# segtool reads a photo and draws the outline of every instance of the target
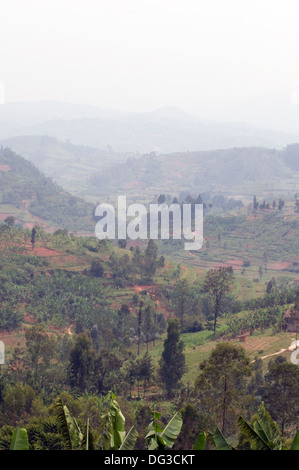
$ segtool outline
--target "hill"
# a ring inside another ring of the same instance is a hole
[[[93,206],[85,202],[81,199],[73,196],[65,191],[50,179],[42,174],[34,165],[10,150],[11,149],[0,148],[0,210],[1,218],[4,219],[8,215],[14,216],[20,224],[30,227],[36,224],[39,224],[48,228],[62,227],[69,230],[93,231],[94,225],[92,214]]]
[[[101,110],[97,108],[85,106],[51,102],[37,103],[13,103],[0,106],[0,139],[3,140],[10,137],[23,135],[49,135],[63,141],[68,140],[75,144],[106,149],[108,145],[116,152],[133,152],[144,153],[154,151],[158,151],[162,153],[208,150],[219,148],[228,148],[234,146],[245,147],[254,146],[279,147],[298,141],[298,134],[293,135],[261,128],[243,123],[226,123],[206,120],[183,112],[175,108],[164,108],[152,112],[129,114]]]
[[[280,192],[284,193],[295,192],[299,190],[299,172],[288,164],[289,160],[285,160],[285,151],[276,150],[258,147],[242,148],[235,147],[230,149],[196,152],[178,153],[162,155],[154,154],[148,154],[140,158],[130,159],[125,163],[112,167],[104,173],[100,172],[90,177],[90,183],[100,191],[109,191],[110,195],[114,191],[122,192],[126,191],[129,194],[145,194],[151,195],[167,192],[177,195],[180,191],[198,194],[202,192],[221,193],[231,195],[276,194]]]
[[[114,153],[111,149],[101,150],[97,148],[80,145],[75,145],[67,141],[63,142],[53,137],[45,136],[19,136],[9,138],[4,140],[0,143],[4,147],[8,147],[28,160],[32,163],[43,173],[74,194],[85,194],[89,185],[87,181],[91,175],[96,172],[101,171],[108,166],[123,162],[133,154],[124,154]]]

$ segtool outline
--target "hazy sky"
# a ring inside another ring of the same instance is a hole
[[[81,0],[0,0],[0,79],[5,86],[5,98],[7,102],[21,101],[54,100],[92,104],[100,107],[132,111],[146,111],[165,106],[175,106],[204,118],[257,121],[264,114],[274,121],[279,118],[279,106],[293,110],[292,120],[299,116],[299,0]],[[267,103],[261,111],[256,108],[263,102]],[[0,101],[4,99],[1,83],[0,88]]]

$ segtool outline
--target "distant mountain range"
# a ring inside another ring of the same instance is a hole
[[[0,105],[0,140],[18,136],[49,136],[78,145],[116,152],[133,152],[141,154],[152,152],[164,153],[224,149],[234,147],[256,147],[281,148],[291,143],[299,142],[299,134],[289,134],[282,132],[268,130],[243,123],[227,123],[204,120],[175,108],[164,108],[152,112],[132,114],[105,110],[91,106],[63,103],[52,101],[31,103],[12,103]]]

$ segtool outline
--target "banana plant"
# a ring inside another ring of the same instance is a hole
[[[235,450],[227,441],[223,434],[220,430],[221,429],[217,428],[214,433],[212,433],[200,432],[195,442],[192,450],[205,450],[206,448],[207,441],[211,442],[216,448],[218,450]]]
[[[181,430],[183,422],[180,412],[176,413],[169,422],[164,429],[161,428],[158,422],[161,416],[161,413],[152,410],[151,414],[153,418],[148,428],[148,432],[146,436],[146,445],[148,450],[162,450],[166,448],[172,448]]]
[[[139,435],[135,427],[133,426],[126,435],[120,447],[119,446],[119,450],[133,450],[135,446],[138,435]]]
[[[125,426],[125,418],[116,399],[115,395],[111,391],[105,396],[104,405],[106,406],[106,410],[102,417],[103,426],[100,443],[100,450],[133,450],[138,436],[138,433],[135,427],[132,427],[126,435]]]
[[[67,450],[79,450],[83,448],[83,443],[84,437],[82,432],[77,423],[76,418],[72,417],[66,405],[63,404],[60,398],[56,404],[58,411],[57,418],[59,427],[62,433],[64,439],[65,445]]]
[[[252,426],[246,422],[244,418],[240,417],[238,421],[239,427],[250,440],[251,446],[253,450],[283,450],[283,444],[280,432],[278,427],[271,417],[269,413],[266,409],[264,403],[262,403],[259,408],[257,412],[257,419],[254,421]]]
[[[10,446],[10,450],[29,450],[29,446],[28,435],[26,429],[21,427],[17,427],[13,432]]]
[[[223,434],[218,427],[212,436],[211,434],[212,443],[213,442],[217,450],[235,450],[227,441]]]
[[[240,417],[238,421],[238,425],[243,432],[249,438],[252,450],[286,450],[283,446],[283,442],[281,436],[280,431],[277,425],[271,417],[263,402],[259,408],[257,413],[257,417],[251,426],[244,418]],[[207,441],[209,441],[215,446],[217,450],[235,450],[226,440],[219,428],[218,427],[214,433],[209,433],[201,432],[198,436],[192,450],[205,450]],[[299,450],[299,430],[296,435],[291,446],[291,450]]]
[[[299,450],[299,430],[298,430],[292,444],[291,449],[292,450]]]
[[[192,450],[205,450],[206,448],[206,446],[208,435],[206,432],[201,431],[198,436],[193,446]]]

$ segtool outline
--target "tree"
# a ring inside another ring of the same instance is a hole
[[[92,344],[91,340],[85,333],[81,333],[76,337],[74,345],[70,352],[68,368],[68,373],[70,384],[74,387],[78,387],[81,392],[86,389],[90,381],[93,363]]]
[[[164,343],[164,347],[159,364],[160,368],[160,376],[168,395],[170,395],[177,388],[182,377],[185,371],[185,364],[184,345],[180,338],[180,328],[178,319],[171,319],[169,322],[167,332],[167,337]]]
[[[27,355],[28,355],[29,362],[32,367],[34,380],[34,384],[37,385],[38,379],[41,383],[42,374],[49,366],[56,353],[56,341],[54,337],[49,336],[44,327],[40,325],[34,325],[27,329],[25,333]]]
[[[127,304],[122,304],[120,309],[118,311],[118,333],[120,336],[124,336],[128,319],[128,318],[130,314],[130,310]]]
[[[98,260],[93,260],[91,265],[90,272],[92,276],[97,277],[102,277],[104,273],[104,270],[102,265],[100,261]]]
[[[260,279],[263,275],[263,270],[261,266],[259,266],[259,270],[258,271]]]
[[[147,353],[148,351],[149,343],[151,339],[152,339],[155,333],[154,330],[154,319],[153,310],[151,306],[147,305],[144,312],[144,321],[143,319],[144,332],[146,343]]]
[[[30,385],[21,385],[19,382],[15,385],[7,385],[5,388],[5,392],[3,400],[4,417],[7,424],[15,425],[22,420],[27,419],[30,414],[33,401],[36,397],[36,393]]]
[[[284,208],[285,204],[285,202],[281,199],[279,199],[278,206],[278,210],[280,210],[280,211]]]
[[[144,258],[144,271],[146,276],[150,278],[152,278],[155,274],[157,267],[157,254],[158,250],[157,246],[154,241],[150,239],[146,248]]]
[[[121,240],[123,239],[119,240],[118,239],[118,243],[119,247],[124,249],[126,248],[126,244],[127,244],[126,240]]]
[[[285,361],[278,363],[276,362],[271,364],[268,372],[265,376],[265,385],[263,396],[265,404],[271,415],[280,425],[282,435],[284,435],[286,428],[290,427],[298,423],[299,405],[299,369],[297,365]]]
[[[15,217],[11,216],[7,216],[4,220],[4,222],[8,227],[12,228],[14,225],[16,220]]]
[[[200,365],[202,372],[197,379],[195,385],[195,394],[200,403],[201,409],[208,417],[209,425],[219,426],[223,433],[233,426],[236,418],[236,414],[242,406],[242,397],[246,392],[246,380],[251,374],[252,369],[250,365],[244,349],[238,345],[223,342],[218,344],[212,352],[209,358]]]
[[[164,256],[160,256],[158,263],[159,268],[164,268],[165,264],[165,260]]]
[[[143,381],[143,392],[145,397],[146,389],[153,376],[154,368],[151,357],[147,351],[143,357],[143,358],[137,360],[134,364],[134,375],[138,383],[138,397],[139,395],[139,383]]]
[[[143,256],[139,246],[137,245],[134,251],[132,261],[133,266],[136,273],[138,273],[141,271],[141,267]]]
[[[205,278],[203,286],[204,292],[208,293],[214,297],[214,325],[213,329],[215,335],[216,329],[218,316],[220,313],[222,301],[224,300],[225,295],[231,292],[233,285],[234,280],[233,269],[232,267],[219,267],[208,272]]]
[[[116,384],[119,380],[119,371],[121,367],[122,363],[119,357],[115,354],[104,350],[99,353],[96,357],[94,361],[94,382],[98,393],[103,394],[107,393],[116,386]]]
[[[142,311],[143,306],[143,302],[141,301],[140,300],[139,307],[137,317],[137,339],[138,345],[137,343],[138,349],[138,355],[140,354],[140,350],[141,334],[141,329],[143,318],[143,309]]]
[[[272,294],[275,289],[276,285],[276,281],[274,277],[272,277],[272,278],[267,285],[266,292],[268,294]]]
[[[184,317],[188,311],[188,307],[190,295],[190,288],[188,282],[184,279],[182,279],[177,281],[174,287],[173,291],[171,295],[171,306],[173,307],[175,315],[176,315],[180,322],[181,331],[183,331],[184,323]]]
[[[165,195],[164,194],[160,194],[158,198],[158,203],[161,204],[165,203],[166,199]]]
[[[34,249],[34,247],[36,239],[36,230],[37,229],[33,228],[32,227],[31,238],[32,249]]]

